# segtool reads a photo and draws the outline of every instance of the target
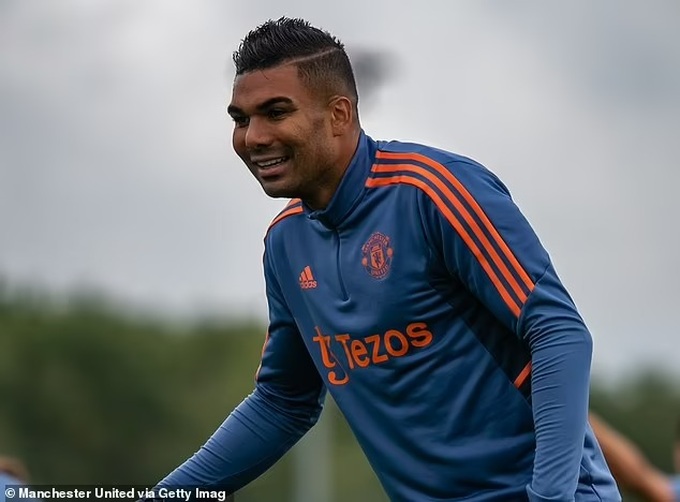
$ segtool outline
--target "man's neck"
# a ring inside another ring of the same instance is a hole
[[[361,134],[361,129],[357,128],[344,138],[340,148],[340,152],[335,162],[335,166],[342,166],[338,169],[333,169],[332,172],[336,173],[334,179],[330,180],[325,186],[320,186],[313,198],[304,199],[305,203],[313,210],[322,210],[326,208],[332,199],[353,159],[356,152],[359,146],[359,141]]]

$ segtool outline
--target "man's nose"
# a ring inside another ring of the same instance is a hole
[[[245,137],[245,143],[247,148],[252,149],[259,148],[270,145],[273,139],[269,125],[262,119],[255,117],[251,117]]]

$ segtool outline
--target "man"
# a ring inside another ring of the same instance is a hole
[[[652,465],[636,445],[616,431],[600,417],[590,412],[589,420],[607,461],[616,480],[622,488],[642,497],[648,502],[680,502],[680,475],[670,476],[662,472]],[[674,455],[676,473],[680,473],[680,419],[677,426]]]
[[[470,159],[421,145],[374,141],[362,131],[358,116],[358,98],[352,68],[342,44],[335,37],[296,18],[266,22],[246,36],[235,55],[236,75],[228,113],[234,119],[233,147],[269,196],[293,198],[272,223],[265,238],[264,270],[270,320],[254,391],[231,414],[204,446],[160,483],[165,486],[208,485],[239,489],[269,468],[317,421],[326,390],[330,392],[350,425],[389,497],[396,501],[616,501],[620,497],[586,420],[592,342],[588,331],[534,233],[497,177]]]

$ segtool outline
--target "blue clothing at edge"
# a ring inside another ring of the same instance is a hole
[[[673,499],[677,502],[680,502],[680,475],[675,475],[677,476],[672,477],[671,484],[672,482],[673,493],[675,498]]]
[[[621,498],[586,419],[592,342],[589,333],[533,230],[515,205],[504,185],[488,170],[470,159],[421,145],[396,142],[376,142],[362,133],[357,151],[327,209],[313,212],[300,201],[292,200],[266,235],[264,264],[270,323],[254,392],[241,403],[200,450],[161,482],[161,486],[213,485],[236,491],[270,467],[317,421],[326,391],[330,392],[346,418],[391,501],[617,501]]]
[[[40,499],[29,497],[20,497],[17,492],[19,488],[26,486],[26,483],[9,474],[0,471],[0,491],[3,495],[0,495],[0,502],[10,502],[15,500],[19,500],[29,502],[41,502]],[[12,487],[15,491],[13,497],[7,498],[8,492],[6,491],[8,487]]]

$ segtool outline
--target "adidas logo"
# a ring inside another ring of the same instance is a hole
[[[314,278],[310,266],[306,266],[303,270],[299,277],[299,284],[302,289],[312,289],[317,287],[317,282]]]

